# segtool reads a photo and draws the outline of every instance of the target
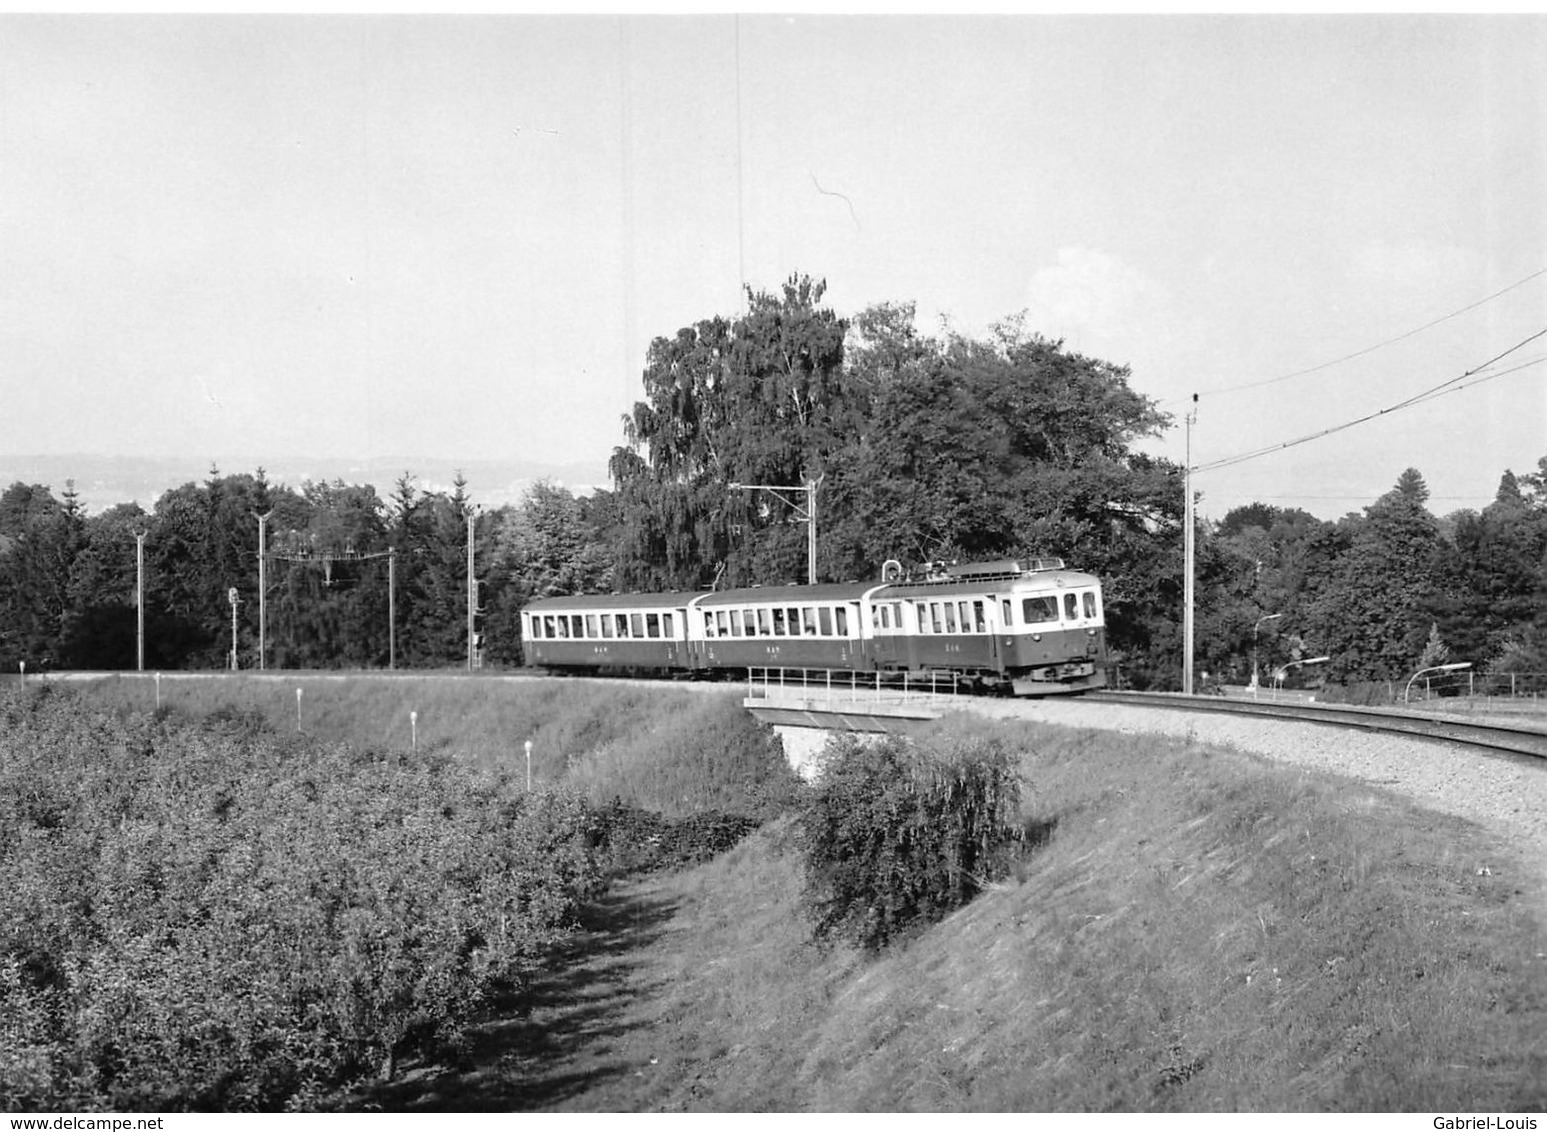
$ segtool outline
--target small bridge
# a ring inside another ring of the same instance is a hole
[[[875,673],[789,668],[749,668],[744,706],[759,720],[772,725],[782,742],[792,767],[808,777],[813,773],[815,759],[833,733],[905,733],[942,716],[959,684],[951,676],[922,677],[905,673]]]

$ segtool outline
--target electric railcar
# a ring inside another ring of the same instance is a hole
[[[1100,580],[1089,574],[1068,570],[1058,558],[954,565],[930,569],[915,577],[886,576],[880,582],[749,588],[720,591],[556,597],[534,600],[521,614],[527,664],[556,671],[591,672],[653,671],[707,676],[737,673],[752,668],[798,668],[866,672],[952,675],[980,688],[1023,696],[1083,691],[1105,685],[1105,631]]]

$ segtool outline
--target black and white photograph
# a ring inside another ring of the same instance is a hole
[[[1547,1132],[1547,958],[1547,13],[1520,12],[618,8],[612,10],[0,12],[0,1109],[16,1128],[183,1132],[242,1113],[269,1121],[714,1113],[1044,1114],[1073,1127],[1105,1114],[1378,1114],[1387,1128]]]

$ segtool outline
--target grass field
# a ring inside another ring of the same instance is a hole
[[[1049,833],[1010,876],[945,921],[874,957],[813,943],[800,906],[802,867],[797,825],[786,816],[707,866],[621,885],[593,912],[591,931],[563,949],[523,1006],[489,1021],[460,1063],[413,1065],[400,1081],[345,1102],[393,1109],[1186,1111],[1213,1110],[1514,1112],[1547,1108],[1547,935],[1529,914],[1528,873],[1482,830],[1348,780],[1312,775],[1180,741],[952,718],[937,726],[996,735],[1021,752],[1026,818]],[[419,710],[419,745],[490,763],[514,758],[524,737],[534,738],[538,778],[687,811],[736,791],[722,761],[758,730],[740,722],[737,691],[698,696],[666,685],[642,689],[407,678],[303,686],[303,728],[367,744],[408,745],[407,711]],[[281,681],[225,680],[162,686],[194,712],[232,701],[294,727],[295,687]],[[90,696],[125,706],[147,691],[141,682],[96,683]],[[766,784],[754,790],[765,814],[791,803]]]

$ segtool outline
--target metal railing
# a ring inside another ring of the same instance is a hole
[[[957,694],[961,686],[959,677],[952,674],[922,674],[903,672],[880,672],[867,673],[844,670],[764,667],[748,669],[747,698],[765,700],[771,703],[808,704],[818,701],[828,704],[883,704],[888,705],[937,703]]]

